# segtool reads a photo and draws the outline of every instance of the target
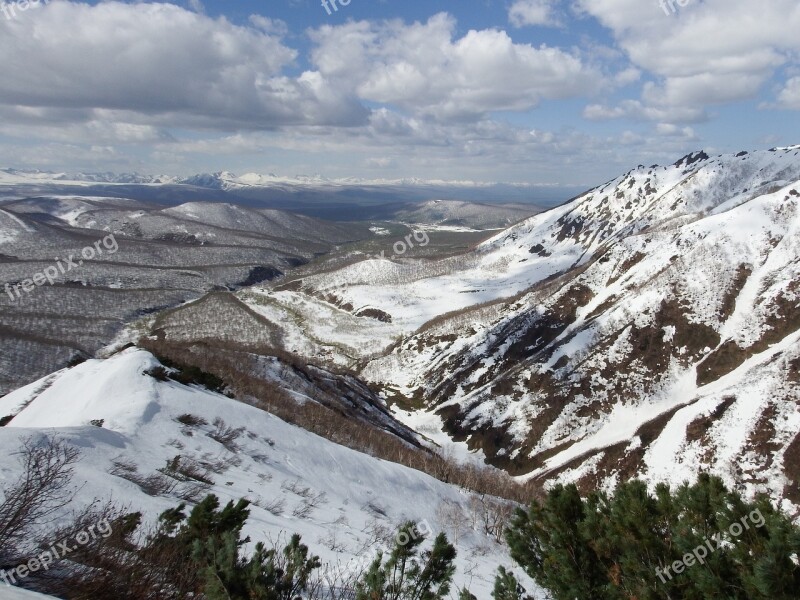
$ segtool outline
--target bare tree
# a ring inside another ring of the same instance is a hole
[[[436,516],[442,526],[447,532],[449,537],[454,543],[458,544],[464,530],[465,523],[467,519],[459,503],[455,501],[446,499],[441,502],[436,510]]]
[[[17,482],[4,491],[4,498],[0,508],[0,557],[4,558],[18,553],[23,542],[28,537],[32,527],[49,523],[53,516],[72,501],[77,491],[70,483],[74,473],[73,465],[79,460],[79,451],[63,440],[51,436],[38,441],[33,438],[24,439],[19,454],[23,472]]]

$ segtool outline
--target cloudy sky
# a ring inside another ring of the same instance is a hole
[[[696,148],[718,153],[800,143],[800,4],[795,0],[677,0],[660,5],[658,0],[359,0],[322,6],[319,0],[189,0],[172,3],[43,1],[26,7],[5,0],[0,25],[0,166],[49,170],[138,172],[183,175],[206,171],[317,174],[333,177],[461,179],[552,184],[595,184],[639,164],[667,163]]]

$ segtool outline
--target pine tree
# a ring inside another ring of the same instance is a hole
[[[495,580],[492,596],[493,600],[528,600],[524,596],[525,592],[524,588],[520,585],[513,573],[501,566],[498,570]]]
[[[306,590],[311,573],[320,566],[319,557],[310,555],[307,546],[302,545],[300,535],[294,535],[280,556],[259,543],[251,557],[241,556],[241,547],[250,540],[240,536],[249,515],[248,502],[242,499],[237,503],[230,502],[223,508],[219,509],[219,500],[214,496],[209,496],[193,508],[187,519],[184,504],[161,514],[161,531],[151,544],[151,550],[156,546],[171,546],[185,556],[185,569],[193,575],[189,579],[195,582],[194,594],[201,594],[208,600],[292,600]]]
[[[419,550],[424,538],[413,522],[407,522],[401,526],[395,538],[395,545],[384,563],[384,555],[379,553],[357,586],[356,600],[440,600],[448,596],[455,571],[454,561],[456,556],[455,548],[447,541],[445,534],[440,534],[435,538],[432,549],[420,553]]]
[[[764,497],[746,503],[738,493],[728,490],[719,478],[702,474],[694,485],[685,484],[672,491],[665,485],[657,485],[653,495],[642,481],[620,483],[613,495],[595,492],[582,501],[575,486],[555,486],[543,503],[533,503],[528,511],[518,511],[512,520],[507,536],[513,557],[531,577],[551,592],[555,600],[582,598],[601,600],[659,600],[664,599],[699,600],[720,597],[736,600],[787,600],[800,597],[800,570],[795,559],[800,553],[800,529]],[[503,593],[511,586],[498,577],[496,592]]]
[[[317,569],[322,565],[318,556],[309,556],[309,548],[301,543],[301,537],[294,533],[289,544],[284,548],[283,553],[285,558],[280,585],[281,597],[290,600],[294,598],[307,588],[310,576]]]
[[[522,567],[528,575],[550,590],[556,600],[573,600],[577,598],[600,598],[606,579],[596,555],[582,534],[581,525],[586,517],[584,504],[575,485],[565,486],[557,485],[550,491],[544,504],[533,503],[527,512],[518,510],[512,519],[507,538],[512,556]]]

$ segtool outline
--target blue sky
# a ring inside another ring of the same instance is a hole
[[[718,153],[800,143],[800,7],[795,0],[465,0],[456,2],[408,0],[355,0],[329,13],[318,0],[195,0],[171,3],[42,1],[24,10],[12,2],[0,17],[0,49],[6,60],[0,63],[0,166],[62,171],[133,171],[184,175],[206,171],[321,174],[330,177],[444,179],[578,185],[596,184],[636,165],[671,162],[696,148]]]

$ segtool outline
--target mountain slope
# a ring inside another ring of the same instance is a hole
[[[15,415],[0,431],[0,447],[10,455],[23,438],[55,433],[81,449],[82,458],[76,467],[77,505],[110,498],[124,501],[133,510],[142,510],[148,522],[183,498],[214,493],[224,501],[246,497],[254,503],[245,533],[255,542],[274,540],[297,531],[323,562],[340,569],[366,566],[378,549],[383,548],[395,525],[404,520],[426,521],[433,531],[445,530],[452,539],[457,537],[459,585],[469,585],[478,597],[488,597],[497,565],[511,563],[504,546],[460,521],[454,536],[453,524],[442,519],[441,505],[456,506],[467,514],[470,496],[464,491],[407,468],[344,448],[286,423],[261,410],[195,386],[187,386],[153,377],[158,363],[148,352],[130,349],[105,361],[91,360],[0,398],[0,414]],[[150,475],[170,479],[163,471],[178,455],[180,464],[197,467],[214,483],[197,488],[197,481],[182,482],[156,492],[142,481]],[[14,478],[17,468],[11,461],[0,468],[4,481]]]
[[[437,424],[495,463],[523,477],[577,481],[586,488],[637,475],[678,482],[708,468],[749,493],[760,490],[793,503],[800,501],[800,413],[798,409],[798,270],[800,266],[800,146],[712,158],[696,152],[668,167],[639,167],[563,205],[513,226],[467,254],[438,261],[370,260],[294,282],[251,290],[241,296],[280,329],[286,351],[355,368],[397,404],[397,414],[411,423]]]
[[[507,205],[490,206],[483,204],[451,200],[432,200],[397,211],[394,217],[397,220],[426,227],[434,226],[445,227],[466,227],[480,229],[501,229],[507,227],[528,217],[538,211],[533,206]]]
[[[471,436],[471,443],[517,474],[579,481],[587,487],[637,475],[673,481],[694,477],[700,469],[711,469],[750,492],[759,489],[797,501],[798,378],[800,308],[798,304],[800,163],[797,148],[772,153],[715,159],[694,155],[664,170],[640,168],[546,216],[535,217],[486,243],[484,252],[514,254],[520,262],[527,251],[535,260],[568,255],[576,260],[562,276],[541,283],[501,310],[503,314],[484,331],[462,341],[461,348],[436,356],[436,364],[404,384],[406,393],[422,394],[456,436]],[[406,353],[417,368],[416,348],[434,345],[435,333],[421,333],[396,350],[389,359],[402,362]],[[393,365],[384,358],[369,366],[367,373],[390,384]]]
[[[0,395],[65,365],[73,358],[91,356],[100,348],[112,342],[126,324],[154,312],[191,301],[213,290],[252,284],[275,277],[322,254],[328,253],[341,243],[372,237],[367,225],[335,224],[279,211],[260,211],[210,203],[192,203],[171,210],[130,199],[72,195],[68,196],[39,196],[5,203],[0,211],[0,336],[4,350],[0,357]],[[75,268],[56,270],[53,285],[32,286],[30,293],[14,293],[13,288],[55,266],[57,257],[63,258],[75,256]],[[99,255],[90,249],[93,260],[79,261],[82,252],[103,240],[108,244]]]

